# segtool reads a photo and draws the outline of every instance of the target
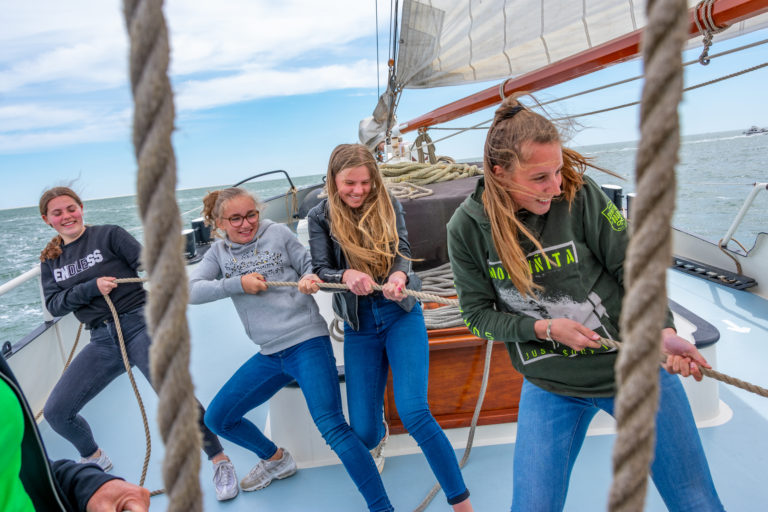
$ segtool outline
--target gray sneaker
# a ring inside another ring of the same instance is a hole
[[[383,470],[385,459],[382,453],[383,448],[387,441],[389,436],[389,431],[388,424],[384,421],[383,421],[385,428],[385,434],[379,443],[374,449],[370,450],[371,455],[373,458],[377,468],[378,472],[381,474]]]
[[[214,464],[214,472],[213,481],[215,486],[217,501],[223,501],[228,500],[237,496],[239,491],[235,469],[230,460],[225,460]]]
[[[95,455],[91,457],[85,458],[81,458],[79,462],[82,463],[93,463],[98,465],[106,472],[113,468],[113,464],[109,458],[104,451],[100,449],[99,451],[99,455]]]
[[[240,485],[243,491],[252,491],[262,489],[269,485],[273,479],[282,479],[291,476],[297,472],[297,467],[294,460],[288,451],[283,448],[283,457],[276,461],[262,460],[252,468],[246,477],[241,480]]]

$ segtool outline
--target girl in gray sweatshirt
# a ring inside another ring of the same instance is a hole
[[[311,257],[288,227],[260,217],[258,202],[246,191],[237,187],[209,193],[204,199],[203,216],[212,227],[224,231],[224,236],[213,244],[190,276],[190,303],[198,304],[231,297],[249,338],[259,345],[260,351],[242,365],[215,396],[205,414],[205,423],[215,433],[253,452],[261,459],[239,483],[244,492],[264,488],[274,480],[292,476],[298,469],[288,450],[277,446],[243,415],[265,402],[284,386],[295,380],[300,386],[315,424],[326,442],[336,453],[372,511],[393,511],[372,456],[344,419],[336,366],[326,325],[311,294],[318,291],[319,278],[311,272]],[[298,281],[298,290],[291,287],[267,287],[266,281]]]

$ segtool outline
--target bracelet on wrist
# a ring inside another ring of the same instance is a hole
[[[554,342],[553,338],[551,337],[551,333],[552,319],[548,319],[547,322],[546,333],[546,337],[545,339],[550,342]]]

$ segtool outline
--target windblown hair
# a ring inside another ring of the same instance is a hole
[[[62,196],[69,196],[82,208],[83,204],[80,198],[71,188],[63,186],[58,186],[47,190],[43,193],[39,201],[39,210],[41,215],[47,215],[48,203],[55,198]],[[58,234],[53,237],[40,254],[40,261],[43,262],[49,259],[54,259],[61,255],[63,242],[62,236]]]
[[[493,241],[502,263],[514,285],[523,296],[532,296],[539,287],[533,281],[520,240],[521,236],[527,238],[543,253],[543,249],[540,243],[518,218],[515,212],[518,207],[510,196],[510,191],[526,194],[533,193],[521,187],[512,188],[509,184],[502,184],[492,171],[495,165],[512,172],[524,166],[530,156],[526,151],[526,143],[562,143],[562,138],[558,129],[552,121],[522,105],[518,99],[524,92],[506,98],[497,110],[487,136],[484,150],[485,190],[483,196],[483,204],[490,221]],[[563,166],[561,171],[562,179],[562,194],[552,200],[572,202],[577,192],[583,185],[583,174],[587,167],[593,167],[584,156],[573,150],[562,147]]]
[[[378,169],[374,156],[365,146],[358,144],[341,144],[334,149],[329,160],[326,182],[332,234],[341,247],[350,268],[366,273],[379,281],[388,275],[397,254],[407,257],[399,253],[395,212],[390,198]],[[351,208],[340,198],[336,184],[336,177],[343,169],[364,166],[368,169],[371,181],[371,191],[359,208]]]
[[[203,207],[202,214],[205,224],[212,227],[213,235],[221,238],[221,234],[217,231],[220,228],[219,223],[222,219],[224,204],[231,199],[240,196],[246,196],[250,198],[254,201],[257,211],[261,211],[262,205],[249,191],[242,188],[236,187],[227,188],[210,192],[203,198]]]

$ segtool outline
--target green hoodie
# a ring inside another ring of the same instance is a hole
[[[537,339],[533,326],[537,319],[566,317],[579,322],[606,338],[619,340],[619,321],[623,292],[623,263],[628,240],[626,221],[616,207],[590,178],[584,176],[584,186],[577,192],[571,207],[565,200],[553,200],[550,210],[543,215],[535,215],[521,209],[517,216],[539,240],[548,259],[526,238],[520,240],[535,283],[543,287],[534,298],[524,298],[512,284],[494,246],[490,224],[482,203],[484,180],[479,181],[474,193],[461,204],[448,223],[448,249],[464,321],[473,334],[481,338],[505,342],[515,368],[533,383],[546,390],[563,395],[586,397],[602,397],[615,395],[614,365],[617,351],[606,347],[576,351],[563,344]],[[671,313],[668,313],[667,326],[673,327]]]

